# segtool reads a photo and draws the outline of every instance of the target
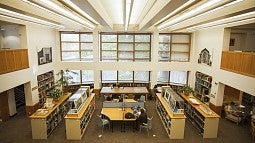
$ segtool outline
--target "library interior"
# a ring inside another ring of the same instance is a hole
[[[125,143],[132,142],[165,143],[169,142],[180,143],[186,142],[191,143],[255,143],[255,12],[255,0],[81,0],[0,0],[0,142],[5,143],[24,142],[28,143],[43,142],[58,142]]]

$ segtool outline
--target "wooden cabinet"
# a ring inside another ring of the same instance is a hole
[[[39,99],[39,103],[41,107],[45,102],[46,97],[49,96],[50,92],[54,87],[55,86],[54,83],[55,83],[54,80],[54,71],[51,71],[47,72],[43,74],[37,76],[38,85]]]
[[[219,121],[220,116],[213,111],[205,104],[200,101],[196,100],[197,99],[193,96],[189,96],[181,94],[181,95],[185,102],[184,103],[185,114],[187,117],[191,122],[198,130],[200,134],[201,134],[203,138],[217,138],[218,131],[218,127]],[[194,104],[194,99],[197,102],[195,103]]]
[[[28,55],[28,50],[26,49],[17,49],[13,50],[0,50],[0,66],[1,64],[0,70],[0,74],[2,74],[19,70],[29,68]]]
[[[197,71],[196,73],[195,90],[195,96],[201,101],[207,104],[208,105],[209,105],[211,89],[212,77],[210,76]]]
[[[95,93],[91,93],[89,97],[87,98],[79,111],[80,112],[74,113],[68,113],[65,118],[66,128],[66,138],[69,140],[81,140],[82,137],[91,118],[95,109]]]
[[[168,135],[170,139],[183,139],[184,137],[185,121],[186,117],[185,117],[184,113],[180,114],[175,114],[172,109],[171,109],[169,105],[165,100],[160,93],[157,93],[156,104],[156,110]]]
[[[63,95],[59,101],[55,103],[54,107],[50,109],[38,109],[34,114],[30,116],[31,121],[32,137],[34,139],[47,139],[48,137],[53,131],[61,122],[63,120],[69,109],[67,102],[66,102],[70,95],[69,93],[64,95]]]

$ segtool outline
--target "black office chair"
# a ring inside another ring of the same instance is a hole
[[[138,101],[140,99],[141,95],[135,95],[134,98],[134,100]]]
[[[121,95],[117,94],[112,94],[112,99],[119,99],[119,96]]]

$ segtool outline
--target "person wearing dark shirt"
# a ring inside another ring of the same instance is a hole
[[[147,120],[147,115],[144,109],[140,109],[141,114],[137,117],[136,122],[136,130],[138,130],[140,125],[144,123],[147,123],[148,119]]]
[[[112,98],[109,94],[106,98],[106,101],[112,101]]]

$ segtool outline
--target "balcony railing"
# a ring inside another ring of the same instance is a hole
[[[28,50],[26,49],[10,49],[6,50],[0,50],[0,74],[8,73],[11,72],[23,69],[29,68],[28,55]]]
[[[222,54],[221,65],[221,69],[229,71],[240,74],[252,77],[255,77],[255,53],[253,52],[243,52],[227,51],[223,51]]]

